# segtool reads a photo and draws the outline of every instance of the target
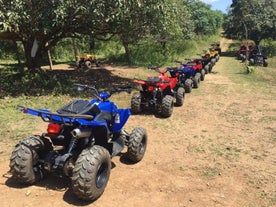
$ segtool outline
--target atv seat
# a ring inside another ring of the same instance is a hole
[[[65,106],[57,110],[57,113],[62,114],[89,114],[96,115],[100,113],[101,111],[97,105],[95,104],[90,104],[90,102],[88,101],[80,100],[76,100],[71,102]]]
[[[94,120],[99,121],[106,120],[108,124],[112,122],[112,115],[110,112],[106,111],[101,111],[98,106],[97,104],[90,104],[90,102],[89,101],[81,100],[76,100],[71,102],[65,106],[57,110],[57,113],[62,114],[82,114],[80,115],[88,114],[88,115],[92,114],[95,118]]]
[[[163,80],[159,77],[153,76],[155,77],[148,77],[146,81],[152,83],[157,83],[162,81]]]

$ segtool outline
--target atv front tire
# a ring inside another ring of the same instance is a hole
[[[136,92],[136,94],[135,92],[131,99],[131,112],[135,114],[137,114],[141,112],[141,94],[140,92]]]
[[[41,151],[44,145],[42,140],[37,136],[31,136],[24,139],[17,144],[14,149],[10,158],[10,165],[9,163],[11,173],[13,174],[11,175],[21,183],[25,184],[30,185],[42,179],[43,175],[41,168],[37,165],[39,160],[39,154],[38,156],[39,151]]]
[[[128,147],[126,155],[129,160],[133,162],[139,162],[143,157],[145,153],[147,145],[147,134],[145,129],[141,127],[138,127],[134,129],[130,135],[130,137],[128,143]]]
[[[83,150],[79,156],[77,160],[73,171],[72,182],[72,187],[73,191],[77,197],[83,200],[88,201],[93,201],[99,198],[103,193],[109,179],[111,167],[111,160],[109,152],[104,148],[98,145],[95,145],[91,147]]]
[[[162,100],[161,115],[164,117],[170,117],[172,115],[174,103],[173,102],[173,97],[170,95],[166,95]]]
[[[190,93],[192,90],[193,85],[193,81],[190,79],[186,79],[184,85],[185,91],[186,93]]]
[[[182,106],[184,102],[185,96],[185,89],[183,87],[179,87],[177,90],[176,97],[176,105],[178,106]]]

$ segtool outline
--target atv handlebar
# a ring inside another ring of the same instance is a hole
[[[164,70],[160,70],[161,66],[148,66],[149,71],[150,70],[153,70],[161,74],[165,74],[168,70],[168,68],[167,68]]]
[[[126,92],[130,94],[132,90],[132,87],[130,86],[117,86],[115,87],[110,90],[110,94],[124,92]]]
[[[97,99],[101,101],[105,101],[104,100],[101,96],[100,98],[99,92],[95,86],[93,85],[87,85],[76,83],[78,84],[73,84],[78,87],[78,91],[87,90],[91,90],[93,91],[93,95],[96,96]],[[115,93],[126,92],[130,94],[132,89],[131,86],[116,86],[114,87],[110,90],[110,94],[109,92],[107,99],[106,97],[107,100],[111,95]]]

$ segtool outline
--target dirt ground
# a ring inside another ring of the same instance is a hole
[[[28,187],[20,186],[9,177],[9,156],[2,156],[0,164],[0,202],[2,207],[17,207],[38,206],[42,207],[55,206],[84,206],[107,207],[111,206],[130,207],[215,207],[251,207],[276,206],[276,150],[275,145],[276,139],[276,97],[250,87],[235,82],[229,76],[239,76],[226,70],[224,66],[236,61],[233,57],[226,57],[222,56],[215,66],[211,74],[206,75],[205,81],[201,83],[199,89],[194,89],[190,94],[186,94],[185,102],[182,107],[175,107],[173,114],[170,118],[164,119],[157,117],[153,114],[149,113],[131,116],[127,124],[129,129],[139,125],[147,129],[148,137],[148,144],[145,156],[141,162],[132,165],[122,162],[119,156],[112,158],[114,166],[107,186],[102,196],[93,203],[85,203],[75,198],[70,187],[70,181],[66,179],[57,177],[50,177],[35,185]],[[138,68],[129,70],[110,66],[105,68],[122,76],[130,76],[138,72]],[[230,42],[224,39],[220,42],[224,50]],[[2,143],[1,153],[6,149],[10,149]],[[271,87],[271,91],[276,90],[275,82]]]

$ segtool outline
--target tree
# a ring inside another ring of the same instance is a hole
[[[225,32],[229,38],[237,38],[241,39],[245,38],[246,30],[247,32],[248,38],[254,40],[257,45],[259,44],[262,39],[271,38],[275,39],[276,33],[276,27],[275,2],[272,0],[233,0],[233,2],[228,13],[225,18],[224,27]]]
[[[46,51],[55,46],[57,42],[66,37],[76,37],[81,34],[88,34],[94,37],[105,37],[109,34],[113,34],[113,20],[120,14],[116,8],[120,8],[120,4],[123,0],[110,1],[84,0],[12,0],[2,0],[0,3],[0,21],[7,25],[9,33],[11,33],[17,40],[22,42],[24,49],[27,68],[30,70],[40,68],[41,60]]]
[[[40,68],[41,60],[48,50],[55,46],[61,39],[68,37],[78,37],[78,35],[89,35],[91,38],[91,47],[94,39],[104,40],[108,40],[116,35],[119,36],[126,51],[126,56],[129,61],[130,53],[128,45],[135,43],[140,39],[156,31],[161,32],[166,30],[168,16],[164,14],[163,6],[166,8],[174,2],[173,0],[161,0],[157,1],[147,0],[132,1],[118,0],[109,1],[109,0],[100,1],[94,0],[12,0],[0,0],[0,21],[6,24],[10,32],[16,40],[21,41],[24,47],[25,56],[27,68],[30,70]]]
[[[201,1],[197,0],[187,0],[185,1],[184,1],[191,15],[191,18],[193,21],[195,29],[194,30],[196,34],[201,35],[199,34],[208,35],[213,34],[217,32],[221,27],[223,22],[223,15],[221,11],[215,10],[217,11],[211,10],[211,5],[209,5]]]

